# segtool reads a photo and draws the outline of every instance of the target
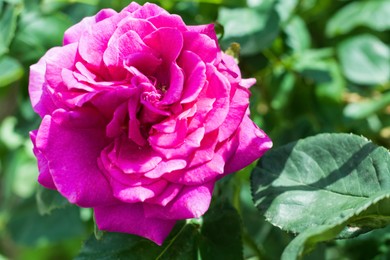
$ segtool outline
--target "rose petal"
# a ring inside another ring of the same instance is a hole
[[[170,81],[168,89],[165,94],[163,99],[161,100],[160,104],[165,105],[169,105],[171,104],[179,101],[181,97],[183,89],[184,77],[183,71],[181,69],[176,63],[172,63],[170,67]]]
[[[186,77],[185,81],[184,86],[183,94],[180,102],[183,104],[193,102],[197,98],[199,94],[206,85],[206,67],[203,61],[199,57],[199,56],[193,53],[188,51],[184,51],[181,55],[178,64],[183,70]]]
[[[218,45],[218,41],[217,36],[215,32],[215,28],[214,24],[207,24],[205,25],[199,25],[191,26],[187,26],[187,29],[192,32],[195,32],[207,35],[210,38],[215,41],[216,45]]]
[[[92,207],[109,203],[113,203],[114,199],[111,194],[111,189],[103,174],[98,168],[97,161],[101,150],[106,146],[106,142],[104,128],[92,123],[100,118],[94,119],[95,115],[90,112],[86,113],[75,113],[71,116],[65,110],[56,110],[52,116],[45,116],[38,131],[36,139],[36,146],[42,153],[46,157],[51,175],[56,186],[59,192],[71,202],[83,207]],[[79,116],[75,122],[72,120],[75,116]]]
[[[64,36],[63,45],[66,45],[75,42],[77,42],[80,38],[83,32],[88,30],[91,26],[97,22],[101,21],[114,15],[117,14],[114,10],[110,9],[103,9],[94,16],[92,17],[87,17],[83,19],[78,23],[74,25],[65,31]]]
[[[225,160],[221,153],[214,153],[213,159],[197,166],[180,170],[165,174],[163,177],[168,180],[174,183],[186,185],[200,185],[206,182],[210,181],[215,180],[224,174],[224,170]]]
[[[108,155],[111,161],[117,165],[122,171],[129,174],[132,173],[146,172],[151,170],[155,168],[162,159],[161,156],[154,151],[149,147],[141,147],[130,141],[125,137],[115,139],[115,147]]]
[[[230,103],[229,99],[230,89],[230,85],[224,77],[212,67],[208,65],[208,72],[207,70],[208,75],[209,87],[208,85],[206,96],[209,97],[215,97],[216,99],[213,104],[213,108],[207,115],[205,122],[206,133],[214,130],[220,127],[225,120],[228,114],[229,110]]]
[[[36,146],[36,137],[38,130],[35,130],[30,132],[30,137],[33,144],[33,151],[35,156],[37,157],[38,165],[39,172],[38,181],[41,185],[49,189],[53,189],[56,190],[56,187],[50,174],[50,173],[47,160],[41,152]],[[46,131],[44,130],[42,129],[42,131]]]
[[[142,7],[132,12],[132,17],[137,18],[141,18],[145,19],[159,15],[164,13],[168,14],[168,12],[162,8],[154,4],[149,3],[145,3]]]
[[[184,187],[174,200],[165,206],[161,206],[153,204],[144,204],[145,215],[147,218],[172,219],[174,220],[192,218],[197,218],[203,215],[207,210],[210,204],[214,183],[215,182],[210,182],[204,184],[200,186],[190,186]]]
[[[200,34],[197,32],[192,31],[188,31],[183,33],[184,40],[184,44],[183,49],[195,53],[205,62],[211,63],[212,62],[217,58],[217,54],[221,51],[220,50],[217,45],[215,40],[204,34]]]
[[[244,88],[238,87],[235,92],[233,97],[230,103],[229,110],[227,116],[222,124],[219,129],[219,135],[218,140],[221,142],[225,140],[231,136],[238,128],[242,121],[242,120],[246,113],[249,103],[249,98],[250,94],[248,90]]]
[[[181,145],[177,147],[167,148],[154,146],[153,149],[154,150],[158,152],[167,159],[172,159],[176,158],[180,159],[184,159],[189,156],[190,156],[193,151],[199,147],[202,139],[204,135],[205,131],[204,127],[200,127],[187,136],[185,140]]]
[[[55,47],[51,49],[45,54],[46,68],[46,72],[45,77],[49,86],[57,92],[62,90],[63,91],[68,90],[64,87],[62,75],[62,69],[68,69],[73,71],[76,60],[77,50],[77,43],[73,43],[62,47]]]
[[[104,230],[112,232],[121,232],[133,234],[145,237],[160,245],[162,244],[164,240],[169,234],[176,222],[173,220],[166,220],[155,218],[146,218],[145,216],[143,207],[141,203],[132,203],[134,204],[121,203],[121,204],[106,206],[95,207],[94,210],[95,220],[97,225],[100,230]]]
[[[56,107],[52,100],[51,96],[49,93],[46,85],[44,76],[46,72],[46,63],[43,57],[38,63],[33,65],[30,67],[29,86],[28,86],[31,103],[34,110],[37,113],[43,118],[45,115],[50,114],[56,109]]]
[[[98,70],[100,69],[100,66],[103,59],[103,55],[107,47],[109,40],[114,32],[116,28],[116,24],[125,17],[129,13],[123,12],[112,16],[89,27],[88,30],[83,32],[78,43],[78,50],[80,55],[85,61]]]
[[[231,158],[226,158],[225,174],[231,173],[239,170],[245,167],[251,163],[255,160],[259,158],[268,150],[272,147],[272,142],[268,136],[251,121],[248,115],[245,115],[239,128],[233,138],[230,142],[238,142],[238,147],[234,150],[234,154],[229,157]]]
[[[168,186],[168,182],[162,179],[163,180],[158,180],[150,184],[144,184],[141,186],[129,186],[117,181],[115,182],[110,182],[113,189],[114,195],[116,198],[124,202],[129,203],[143,202],[147,199],[153,198],[161,193]]]
[[[147,203],[160,205],[161,206],[165,206],[175,198],[180,192],[183,187],[183,185],[176,184],[172,183],[170,183],[166,189],[160,194],[159,195],[154,197],[147,200],[146,201]]]
[[[182,49],[183,45],[183,38],[182,34],[178,29],[174,28],[170,28],[164,27],[165,28],[160,28],[155,31],[144,38],[144,42],[151,48],[158,52],[161,56],[163,61],[167,64],[170,64],[177,59]]]
[[[152,23],[156,28],[168,27],[172,28],[176,28],[183,32],[188,30],[185,24],[180,16],[173,14],[173,15],[165,13],[164,13],[159,14],[159,15],[148,18],[148,21]]]

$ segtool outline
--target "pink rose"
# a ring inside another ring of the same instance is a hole
[[[250,164],[271,147],[271,141],[249,118],[249,87],[255,83],[255,79],[242,79],[238,67],[233,58],[225,54],[219,49],[213,25],[187,26],[179,16],[170,14],[154,4],[139,5],[132,3],[119,13],[109,9],[102,10],[94,16],[86,18],[66,31],[63,46],[50,49],[37,64],[31,66],[29,90],[33,108],[43,118],[39,129],[31,132],[31,137],[40,172],[38,180],[44,187],[57,190],[71,202],[83,207],[93,207],[97,226],[103,230],[136,234],[147,238],[161,245],[177,220],[200,217],[208,209],[214,185],[217,180]]]

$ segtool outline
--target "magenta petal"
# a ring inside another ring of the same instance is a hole
[[[103,230],[113,232],[120,232],[133,234],[148,238],[157,244],[161,245],[172,229],[177,221],[173,220],[167,220],[155,218],[146,218],[144,212],[143,207],[141,203],[129,204],[123,203],[115,205],[96,207],[94,209],[95,219],[96,223],[100,230]]]
[[[181,17],[178,15],[163,13],[157,16],[153,16],[147,20],[152,23],[156,28],[168,27],[180,29],[178,30],[183,31],[187,31],[187,28]]]
[[[154,52],[146,45],[144,43],[140,37],[136,32],[130,30],[124,34],[120,35],[116,41],[111,42],[107,48],[104,52],[103,59],[107,66],[123,66],[123,60],[128,56],[134,53],[141,52],[150,53]]]
[[[150,47],[159,53],[162,57],[163,61],[169,64],[177,59],[182,49],[183,45],[183,38],[182,34],[178,29],[174,28],[170,28],[164,27],[165,28],[160,28],[154,32],[150,34],[144,38],[144,42]]]
[[[33,65],[30,67],[29,86],[29,92],[31,103],[35,112],[39,114],[43,118],[45,115],[50,114],[56,109],[56,107],[53,102],[47,88],[44,76],[46,72],[46,65],[43,57],[38,63]]]
[[[213,159],[203,164],[186,169],[176,171],[164,175],[164,178],[174,183],[186,185],[200,185],[207,182],[214,180],[223,176],[224,172],[225,158],[219,153],[214,153]]]
[[[209,87],[207,89],[206,97],[215,97],[216,99],[213,105],[213,109],[207,114],[207,118],[205,120],[206,128],[206,132],[212,131],[220,127],[225,120],[228,114],[229,110],[230,102],[229,98],[230,90],[230,85],[224,77],[217,71],[212,67],[208,66],[209,69],[208,74]]]
[[[145,215],[149,218],[173,219],[177,220],[182,219],[193,218],[197,218],[201,216],[206,212],[209,207],[212,195],[214,185],[213,181],[204,184],[200,186],[190,186],[184,187],[174,200],[169,203],[164,207],[158,205],[150,204],[145,204],[144,207],[145,211]]]
[[[58,92],[60,90],[59,87],[63,85],[62,70],[67,69],[73,70],[76,59],[77,51],[77,43],[73,43],[60,47],[55,47],[51,49],[45,54],[46,68],[46,72],[45,76],[47,81],[51,88]]]
[[[106,144],[104,129],[98,125],[89,126],[92,115],[89,113],[79,113],[80,119],[75,125],[69,118],[69,115],[63,110],[57,110],[53,113],[53,117],[49,116],[45,116],[38,131],[36,139],[36,146],[42,153],[46,157],[51,175],[59,192],[71,202],[83,207],[93,207],[97,205],[103,205],[115,201],[112,195],[111,189],[103,174],[98,167],[97,162],[100,152]],[[85,127],[81,127],[82,121],[88,122]]]
[[[38,182],[43,186],[50,189],[56,189],[56,187],[50,174],[50,173],[47,160],[41,152],[36,146],[36,137],[38,130],[35,130],[30,132],[30,137],[33,144],[33,150],[34,154],[37,158],[39,171]]]
[[[88,30],[91,26],[97,22],[101,21],[115,14],[117,14],[114,10],[110,9],[104,9],[92,17],[87,17],[82,20],[78,23],[71,27],[65,31],[64,36],[63,45],[66,45],[71,43],[76,42],[80,39],[81,35],[83,32]]]
[[[184,76],[183,72],[179,66],[175,63],[172,63],[170,69],[170,83],[168,89],[165,94],[163,99],[160,103],[160,104],[165,105],[173,104],[174,102],[178,102],[180,99],[182,94],[184,81]]]
[[[220,51],[217,45],[215,40],[204,34],[200,34],[197,32],[192,32],[191,31],[183,33],[184,39],[184,45],[183,49],[186,50],[190,51],[197,54],[204,62],[213,62],[217,57]]]
[[[95,68],[100,68],[101,63],[103,58],[103,54],[107,47],[109,41],[116,28],[116,24],[127,15],[124,13],[119,13],[108,18],[104,20],[92,25],[88,30],[83,32],[80,38],[78,48],[79,53],[82,58],[88,63]]]
[[[193,101],[197,98],[199,94],[205,86],[206,82],[206,67],[203,61],[195,54],[191,52],[185,51],[181,55],[179,61],[179,65],[183,70],[186,77],[186,81],[185,79],[183,94],[180,102],[183,104],[185,103],[189,103]]]
[[[187,164],[186,160],[182,159],[172,159],[165,161],[161,161],[157,166],[157,167],[150,171],[146,172],[144,176],[146,177],[155,179],[160,177],[167,173],[169,173],[177,170],[184,169],[187,165]]]
[[[187,26],[188,30],[192,32],[195,32],[207,35],[209,37],[215,41],[217,45],[218,40],[215,32],[215,28],[214,24],[207,24],[205,25],[199,25],[191,26]]]
[[[168,183],[166,180],[162,179],[154,182],[150,184],[144,184],[141,186],[129,186],[117,181],[111,181],[111,185],[113,189],[114,195],[116,198],[124,202],[130,203],[143,202],[147,199],[153,198],[161,193],[167,187]]]
[[[155,168],[162,159],[160,155],[154,151],[149,147],[141,147],[134,143],[129,140],[125,137],[120,139],[119,138],[115,140],[115,146],[113,150],[108,154],[109,159],[114,163],[125,173],[133,173],[146,172],[151,170]]]
[[[245,115],[241,124],[238,130],[231,142],[237,142],[238,146],[234,153],[227,162],[225,166],[225,172],[226,174],[234,172],[239,170],[245,167],[254,161],[259,158],[268,150],[272,147],[272,142],[268,136],[251,121],[248,115]]]
[[[163,13],[167,13],[167,11],[160,7],[154,4],[149,3],[145,3],[145,4],[136,10],[132,12],[132,16],[136,18],[142,18],[146,19],[159,15]]]
[[[220,130],[218,140],[223,141],[230,137],[238,128],[241,123],[243,118],[246,114],[247,109],[249,104],[249,98],[250,94],[248,90],[244,88],[238,87],[235,92],[230,105],[228,114],[226,118],[219,129]]]
[[[157,196],[147,200],[146,202],[148,203],[155,204],[162,206],[165,206],[175,198],[180,192],[183,187],[183,185],[178,184],[170,183],[166,189],[160,194]]]

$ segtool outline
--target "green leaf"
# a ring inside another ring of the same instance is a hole
[[[344,41],[338,46],[337,50],[344,74],[351,81],[360,84],[379,84],[384,83],[390,80],[390,48],[387,46],[377,38],[371,35],[367,35],[354,36]]]
[[[7,228],[9,231],[11,236],[16,243],[29,246],[41,246],[81,236],[85,232],[85,228],[80,219],[79,210],[76,206],[66,207],[62,209],[55,210],[49,215],[42,216],[38,213],[34,200],[28,200],[18,208],[12,212],[12,217],[9,222]]]
[[[146,239],[135,235],[123,234],[106,232],[98,239],[94,236],[90,237],[83,247],[77,259],[161,259],[189,259],[187,260],[197,259],[199,251],[203,259],[242,259],[241,226],[240,218],[236,210],[229,203],[215,203],[209,211],[204,215],[203,219],[196,220],[189,220],[185,223],[180,221],[172,231],[161,247]]]
[[[233,9],[223,8],[223,7],[219,9],[218,20],[224,27],[224,37],[221,42],[222,47],[225,49],[233,42],[239,43],[241,47],[241,55],[250,55],[258,53],[262,50],[270,46],[278,34],[279,19],[274,7],[273,1],[265,1],[258,9],[250,8],[237,8]]]
[[[370,28],[378,31],[382,31],[386,30],[390,28],[390,2],[387,0],[376,0],[372,1],[364,1],[354,2],[347,5],[343,8],[338,11],[328,22],[326,29],[326,33],[329,37],[333,37],[341,34],[345,34],[349,32],[355,28],[359,26],[366,26]]]
[[[388,92],[377,98],[372,100],[364,101],[353,103],[348,104],[345,108],[343,112],[344,116],[350,119],[358,120],[359,119],[364,119],[374,114],[383,109],[389,105],[390,105],[390,92]]]
[[[284,74],[283,73],[282,78],[276,93],[272,101],[271,106],[275,109],[280,109],[284,108],[287,104],[291,93],[294,88],[294,85],[296,82],[294,74],[290,72],[288,72]]]
[[[302,52],[310,48],[311,42],[310,34],[309,34],[308,30],[304,21],[301,17],[297,16],[293,16],[292,18],[287,25],[284,30],[285,30],[287,37],[286,44],[295,52]]]
[[[136,236],[127,234],[107,232],[98,241],[93,235],[88,239],[82,248],[80,253],[76,259],[80,260],[85,259],[167,259],[194,259],[197,253],[194,241],[197,234],[197,226],[192,224],[187,224],[183,225],[182,223],[177,225],[161,247],[146,239]]]
[[[390,154],[385,148],[379,147],[363,138],[354,135],[340,134],[322,134],[317,136],[304,139],[272,150],[262,157],[257,167],[252,173],[252,192],[256,206],[263,212],[268,221],[281,228],[288,231],[301,234],[295,238],[283,253],[283,259],[296,259],[312,249],[318,242],[325,241],[335,238],[349,238],[374,229],[384,227],[390,223]]]
[[[281,1],[277,1],[275,7],[282,22],[283,23],[288,22],[288,21],[292,16],[298,3],[298,0],[285,0]]]
[[[37,191],[36,195],[36,199],[39,213],[42,215],[49,214],[55,209],[63,208],[66,206],[70,205],[69,203],[58,191],[47,189],[39,185]]]
[[[263,212],[268,221],[277,226],[290,232],[299,233],[311,228],[326,225],[337,225],[341,223],[346,227],[339,237],[350,237],[372,229],[382,227],[390,223],[390,210],[386,203],[390,203],[390,159],[389,152],[384,147],[379,147],[362,137],[346,134],[320,134],[271,150],[262,157],[252,174],[252,193],[256,207]]]
[[[332,239],[342,230],[343,226],[341,225],[324,225],[310,228],[300,234],[287,246],[283,252],[281,259],[284,260],[296,259],[300,259],[307,253],[314,249],[315,245],[320,242],[327,241]]]
[[[68,17],[61,13],[56,13],[49,15],[44,15],[38,11],[31,11],[22,14],[21,16],[19,30],[11,47],[11,51],[23,62],[33,62],[37,60],[51,47],[61,45],[62,43],[63,35],[66,29],[70,27],[72,24]]]
[[[15,34],[17,22],[17,18],[21,10],[21,7],[19,6],[8,4],[9,5],[5,5],[5,8],[1,8],[0,17],[0,55],[1,57],[4,53],[8,52],[8,48]],[[0,83],[1,85],[1,81],[0,79]],[[2,2],[1,5],[2,7]]]
[[[4,57],[0,57],[0,87],[8,86],[9,85],[14,82],[18,80],[22,77],[24,72],[23,68],[17,60],[11,57],[7,56],[2,56]]]
[[[203,260],[219,260],[217,259],[226,260],[230,259],[235,260],[243,259],[241,233],[242,223],[238,213],[230,204],[223,202],[218,202],[215,206],[206,213],[203,218],[203,224],[201,229],[200,252]]]

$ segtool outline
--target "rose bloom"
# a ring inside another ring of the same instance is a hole
[[[219,48],[213,25],[187,26],[179,16],[170,14],[156,5],[132,3],[119,13],[109,9],[104,9],[94,16],[85,18],[65,32],[63,46],[50,49],[36,64],[31,66],[29,88],[33,109],[43,118],[39,129],[31,132],[31,137],[40,172],[38,182],[46,188],[57,190],[72,203],[82,207],[93,207],[96,222],[100,230],[130,233],[145,237],[161,245],[175,224],[176,220],[201,217],[209,207],[214,185],[217,180],[250,164],[271,147],[271,140],[249,118],[249,87],[255,83],[255,79],[242,79],[237,65],[233,58],[223,53]]]

